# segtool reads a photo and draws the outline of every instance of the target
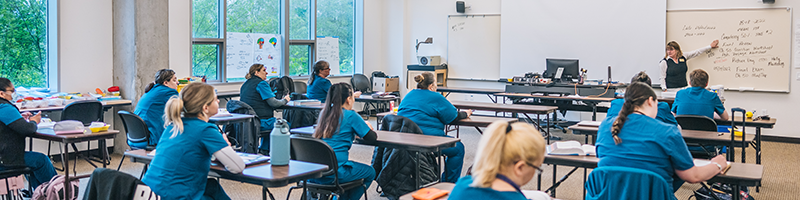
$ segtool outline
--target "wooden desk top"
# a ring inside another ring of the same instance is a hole
[[[721,145],[725,146],[730,144],[730,133],[724,133],[720,134],[719,132],[713,131],[685,130],[681,130],[681,134],[686,142],[697,143],[702,143],[705,145]],[[576,124],[567,128],[576,132],[576,134],[596,135],[599,127],[589,126],[581,126]],[[747,143],[751,142],[755,140],[755,134],[746,134],[744,139]],[[742,137],[736,137],[736,142],[741,142]]]
[[[564,100],[568,100],[587,101],[604,102],[608,102],[612,101],[617,98],[605,97],[585,97],[563,96],[553,96],[535,95],[523,93],[496,93],[495,96],[513,97],[524,98],[539,98],[543,99]]]
[[[542,106],[536,105],[514,104],[503,104],[491,103],[477,102],[455,101],[450,101],[454,106],[459,109],[467,109],[482,110],[504,112],[524,113],[543,114],[548,114],[553,112],[559,108],[556,106]]]
[[[425,188],[434,188],[446,191],[452,191],[455,185],[454,183],[442,182],[440,182]],[[412,192],[404,195],[399,198],[399,200],[414,200],[413,196],[412,196],[416,191]],[[445,195],[443,196],[436,199],[438,200],[444,200],[448,199],[449,195]]]
[[[104,106],[105,107],[120,106],[131,105],[133,101],[129,100],[123,100],[118,100],[100,101]],[[64,106],[53,106],[49,107],[39,108],[34,108],[20,109],[20,112],[30,112],[45,111],[62,110],[66,107]]]
[[[489,94],[491,95],[497,93],[502,93],[505,91],[502,89],[493,89],[473,88],[468,88],[448,87],[438,87],[436,92],[443,92],[464,93],[485,94]]]
[[[252,115],[243,114],[233,113],[229,113],[233,116],[217,117],[211,117],[209,118],[209,122],[216,123],[221,123],[228,122],[239,121],[248,120],[256,116]]]
[[[360,95],[360,96],[355,98],[356,101],[390,101],[394,101],[401,98],[394,96],[396,97],[382,98],[374,98],[370,95]]]
[[[773,128],[777,121],[776,117],[769,120],[760,120],[746,119],[745,122],[745,126],[753,127],[768,128]],[[728,120],[714,119],[717,124],[720,125],[730,125],[732,121]],[[736,125],[741,125],[742,117],[743,116],[737,116],[733,118]]]
[[[519,120],[515,118],[499,117],[474,116],[474,115],[468,118],[457,121],[450,124],[448,125],[470,126],[483,127],[487,127],[492,123],[498,121],[505,121],[509,123],[517,122]]]
[[[597,134],[599,127],[595,126],[584,126],[576,124],[575,125],[569,126],[568,129],[573,131],[576,132],[578,132],[574,134],[596,135]]]
[[[286,105],[281,107],[281,108],[286,109],[304,109],[321,110],[322,108],[322,103],[316,103],[304,105],[298,105],[300,104],[296,101],[289,101]]]
[[[329,168],[325,165],[304,162],[300,161],[290,160],[289,165],[283,166],[271,166],[270,162],[247,166],[243,172],[239,174],[235,174],[228,172],[222,165],[212,165],[210,169],[218,174],[223,178],[269,187],[279,187],[287,185],[290,183],[311,178],[316,178],[321,177],[322,172],[326,171]],[[123,154],[134,159],[134,162],[149,163],[155,157],[148,155],[147,151],[142,149],[127,151]]]
[[[218,92],[217,95],[218,98],[227,98],[236,97],[240,96],[240,92],[238,91],[227,91],[225,92]]]
[[[377,141],[373,142],[368,142],[360,139],[356,139],[357,144],[391,148],[402,149],[417,151],[432,152],[455,146],[456,143],[461,139],[441,136],[431,136],[427,135],[377,130]],[[289,130],[292,134],[313,135],[314,127],[310,126],[306,127],[297,128]]]
[[[56,135],[52,128],[47,128],[43,129],[38,129],[36,134],[31,137],[35,138],[60,142],[65,141],[69,143],[72,142],[88,141],[92,141],[102,139],[106,139],[113,138],[120,132],[117,130],[111,130],[89,134],[78,134],[60,135]]]
[[[733,182],[746,185],[752,185],[761,181],[763,174],[763,167],[762,165],[746,163],[731,163],[730,169],[724,174],[715,176],[712,180],[716,180],[722,182],[731,183]],[[561,165],[579,167],[592,168],[596,168],[600,159],[594,156],[566,156],[546,155],[545,158],[544,163],[549,164]]]

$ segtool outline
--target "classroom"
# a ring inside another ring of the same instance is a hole
[[[0,5],[0,67],[0,199],[58,199],[47,193],[67,193],[75,199],[585,199],[710,199],[722,195],[754,199],[794,199],[800,172],[791,168],[800,162],[794,151],[800,148],[800,133],[792,127],[800,100],[800,61],[800,17],[794,16],[800,0],[650,0],[646,1],[540,0],[182,0],[156,1],[116,0],[8,0]]]

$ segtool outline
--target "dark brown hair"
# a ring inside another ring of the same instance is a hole
[[[161,69],[160,71],[159,69],[155,75],[155,81],[149,84],[148,85],[145,90],[145,93],[149,92],[156,84],[162,84],[169,81],[175,76],[175,72],[173,70],[169,69]]]
[[[309,79],[308,84],[309,85],[311,85],[319,74],[320,72],[321,71],[326,68],[329,68],[329,64],[327,61],[323,60],[318,60],[314,65],[313,71]]]
[[[255,73],[256,73],[261,70],[265,66],[262,64],[257,64],[257,63],[250,66],[248,74],[244,77],[247,79],[249,79],[253,77],[256,77]]]
[[[349,97],[353,95],[353,89],[348,83],[336,83],[331,86],[327,95],[325,104],[323,102],[323,107],[318,119],[318,125],[313,135],[316,138],[330,138],[338,131],[343,113],[342,107]]]
[[[651,98],[656,99],[657,97],[655,93],[652,88],[644,83],[640,82],[634,82],[626,88],[625,97],[624,96],[625,101],[621,110],[617,118],[614,122],[612,126],[612,136],[616,145],[622,142],[618,135],[623,127],[628,116],[629,115],[634,112],[635,108],[642,105]]]
[[[671,41],[666,45],[667,47],[665,48],[671,48],[677,51],[675,60],[676,59],[678,59],[683,56],[681,51],[680,46],[676,41]],[[666,53],[665,58],[667,58],[670,56],[667,54]]]
[[[12,87],[12,83],[11,82],[8,78],[4,78],[0,77],[0,90],[1,90],[5,91],[4,90],[9,87]]]
[[[690,85],[693,87],[706,87],[708,84],[709,76],[707,72],[701,69],[697,69],[690,72]]]
[[[635,75],[631,80],[631,83],[638,82],[644,83],[648,85],[648,86],[652,86],[652,81],[650,77],[643,71],[641,71]]]
[[[414,79],[414,80],[417,84],[417,88],[420,89],[427,89],[429,88],[431,84],[435,84],[435,78],[433,73],[429,72],[425,72],[423,73],[415,76]]]

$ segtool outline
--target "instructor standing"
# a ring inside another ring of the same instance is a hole
[[[685,88],[688,84],[686,78],[686,74],[688,70],[686,62],[687,60],[698,56],[703,53],[707,52],[713,48],[717,48],[719,41],[715,39],[710,45],[687,53],[683,54],[678,43],[674,41],[670,41],[666,46],[666,54],[665,58],[661,60],[659,64],[661,71],[660,82],[662,91],[667,91],[668,89],[676,91]]]

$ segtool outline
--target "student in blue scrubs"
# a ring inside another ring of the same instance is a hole
[[[266,70],[263,64],[253,64],[250,68],[248,74],[244,77],[247,79],[242,85],[240,89],[240,101],[246,103],[254,109],[256,113],[256,117],[260,120],[260,127],[261,131],[267,131],[273,129],[276,118],[274,118],[274,110],[284,105],[291,100],[288,94],[280,100],[276,98],[275,94],[266,80],[267,76]],[[269,150],[269,135],[261,138],[261,144],[259,148],[262,154],[268,154]]]
[[[315,99],[325,102],[328,91],[332,84],[330,80],[326,78],[330,75],[331,70],[328,62],[323,60],[315,62],[313,71],[311,76],[308,81],[308,86],[306,96],[310,99]]]
[[[489,125],[480,140],[474,162],[472,174],[461,178],[454,187],[449,197],[451,199],[519,200],[531,199],[536,200],[547,200],[551,199],[546,193],[538,191],[531,191],[527,197],[522,194],[520,187],[530,181],[541,169],[545,156],[545,142],[540,133],[532,126],[526,123],[511,123],[499,121]]]
[[[669,105],[665,102],[658,102],[658,113],[656,119],[663,122],[668,124],[677,125],[677,122],[674,115],[671,111]],[[617,116],[619,113],[625,100],[623,99],[616,99],[612,101],[611,100],[611,104],[607,112],[606,118]],[[631,83],[638,82],[644,83],[651,86],[651,79],[646,73],[642,71],[635,76],[631,79]]]
[[[328,101],[326,105],[322,110],[318,119],[318,124],[313,135],[314,138],[322,139],[334,150],[338,163],[338,176],[340,184],[360,179],[364,179],[365,188],[357,187],[340,194],[340,199],[351,200],[355,200],[360,199],[375,178],[376,174],[373,167],[368,165],[349,160],[349,151],[356,136],[368,141],[376,141],[377,135],[370,124],[364,121],[359,114],[352,110],[355,99],[352,87],[346,83],[338,83],[331,86],[326,98]],[[312,179],[309,181],[321,184],[329,184],[334,182],[334,174],[316,179]]]
[[[695,166],[691,155],[679,131],[675,125],[667,124],[655,119],[658,111],[657,103],[657,97],[651,87],[643,83],[635,82],[627,87],[624,104],[618,116],[607,118],[600,125],[597,137],[596,148],[597,156],[600,160],[597,166],[619,166],[636,168],[653,171],[663,177],[675,192],[684,182],[695,183],[708,180],[721,172],[727,165],[724,156],[720,155],[713,158],[711,164],[703,166]]]
[[[164,130],[164,118],[163,120],[165,106],[168,100],[173,96],[177,96],[178,94],[177,90],[178,82],[174,71],[170,69],[160,69],[155,76],[155,81],[149,84],[145,90],[145,94],[140,98],[136,106],[134,113],[144,120],[150,132],[150,138],[149,142],[133,143],[128,140],[128,144],[132,147],[143,149],[149,145],[157,145],[159,139]]]
[[[142,181],[164,199],[230,199],[215,179],[207,179],[210,168],[212,154],[230,173],[241,173],[245,166],[244,161],[234,152],[225,136],[221,133],[216,125],[208,122],[208,118],[218,113],[219,103],[213,87],[204,83],[192,83],[184,87],[179,97],[171,98],[167,104],[165,117],[168,124],[156,149],[156,153]]]
[[[690,73],[690,83],[692,87],[681,90],[677,92],[671,111],[678,115],[695,115],[706,116],[713,119],[715,114],[717,114],[721,120],[728,120],[729,116],[718,95],[715,93],[705,89],[708,85],[709,75],[703,69],[696,69]]]
[[[448,137],[444,131],[445,124],[467,118],[472,114],[472,110],[464,111],[459,111],[444,97],[440,93],[435,92],[437,88],[435,76],[431,72],[426,72],[413,78],[417,83],[417,88],[407,93],[405,97],[399,106],[397,115],[409,118],[419,126],[425,135],[441,136]],[[448,182],[455,183],[461,175],[462,168],[465,151],[462,143],[458,142],[455,147],[442,150],[442,152],[447,158],[445,162],[445,169],[442,178],[442,182]]]
[[[37,125],[41,119],[41,112],[34,115],[28,112],[20,113],[19,109],[12,103],[14,97],[15,89],[10,80],[6,78],[0,78],[0,139],[0,170],[25,167],[31,168],[34,172],[27,177],[31,188],[35,188],[42,183],[47,182],[57,174],[49,158],[44,154],[37,152],[29,152],[25,151],[25,138],[34,135],[37,130]]]

